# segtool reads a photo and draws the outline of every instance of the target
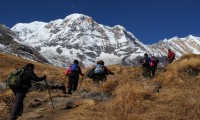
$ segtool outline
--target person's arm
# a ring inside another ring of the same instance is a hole
[[[105,71],[109,74],[114,75],[114,73],[109,70],[105,65],[104,67]]]
[[[67,76],[68,75],[70,71],[70,67],[67,67],[65,74]]]
[[[78,71],[81,76],[85,76],[84,75],[82,72],[80,67],[78,65]]]
[[[30,75],[31,80],[32,80],[36,82],[38,82],[46,79],[46,75],[44,75],[41,77],[39,77],[32,71]]]

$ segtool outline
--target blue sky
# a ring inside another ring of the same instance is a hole
[[[60,18],[62,19],[69,15],[73,13],[79,13],[87,15],[92,17],[96,22],[109,26],[120,25],[124,26],[127,30],[131,32],[142,42],[146,44],[150,44],[155,43],[166,38],[168,39],[176,36],[181,37],[185,37],[191,34],[195,36],[200,36],[200,0],[1,0],[0,3],[1,4],[0,11],[0,23],[5,25],[11,27],[17,23],[26,23],[35,21],[39,21],[48,22]]]

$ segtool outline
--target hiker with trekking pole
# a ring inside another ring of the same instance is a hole
[[[81,76],[85,76],[84,75],[81,70],[81,69],[78,64],[79,64],[79,61],[78,60],[74,60],[73,64],[72,64],[68,67],[67,67],[65,75],[68,76],[68,94],[72,94],[72,90],[74,92],[77,90],[79,78],[79,73]]]
[[[14,94],[15,98],[12,108],[10,118],[9,120],[17,120],[18,117],[22,115],[23,111],[23,107],[24,107],[23,103],[24,99],[25,98],[28,91],[31,88],[32,84],[31,86],[32,81],[38,82],[44,80],[46,80],[46,75],[41,76],[43,77],[38,77],[34,72],[34,64],[30,63],[28,63],[21,69],[19,69],[9,74],[8,78],[6,79],[6,83],[9,88],[11,89]]]

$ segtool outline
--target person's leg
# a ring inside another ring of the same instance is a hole
[[[69,75],[68,78],[68,93],[71,94],[73,93],[71,93],[72,89],[73,83],[73,78],[74,80],[73,76]]]
[[[96,78],[95,85],[98,86],[99,84],[100,79],[98,75]]]
[[[15,96],[15,100],[13,106],[12,105],[11,116],[11,120],[16,120],[18,117],[19,116],[22,114],[23,110],[23,101],[26,95],[26,92],[16,91],[14,91]]]
[[[73,90],[74,91],[76,91],[77,90],[79,77],[77,77],[74,79]]]
[[[149,72],[149,76],[151,77],[152,76],[153,68],[154,67],[150,67]]]
[[[171,64],[172,62],[172,60],[170,59],[168,59],[168,63]]]
[[[154,67],[153,66],[151,72],[152,70],[152,77],[156,76],[155,75],[155,72],[156,68]]]
[[[143,66],[142,69],[142,75],[145,77],[147,77],[147,71],[145,70],[147,70],[145,66]]]
[[[147,77],[150,77],[151,75],[151,71],[150,66],[147,66]]]

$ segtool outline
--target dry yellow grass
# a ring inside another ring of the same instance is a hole
[[[200,55],[191,54],[187,54],[185,55],[184,55],[172,64],[170,64],[167,68],[168,71],[175,71],[182,72],[186,70],[188,70],[188,68],[192,68],[200,70]]]
[[[200,75],[194,77],[188,76],[187,70],[191,67],[200,70],[200,56],[191,54],[183,56],[179,59],[166,67],[166,72],[161,71],[157,71],[155,78],[151,79],[143,79],[141,76],[141,68],[125,67],[117,65],[109,66],[108,67],[112,72],[113,70],[116,76],[108,76],[107,81],[98,87],[94,86],[92,80],[86,78],[82,83],[81,88],[92,91],[99,91],[112,93],[112,97],[107,101],[100,102],[88,99],[83,100],[75,103],[78,107],[69,110],[63,111],[57,109],[54,111],[46,110],[48,111],[41,113],[47,116],[41,119],[49,119],[56,120],[61,119],[80,120],[200,120],[200,87]],[[58,68],[37,63],[33,62],[36,64],[36,73],[43,75],[39,72],[44,72],[48,75],[48,79],[54,81],[63,82],[65,78],[64,73],[64,69]],[[43,97],[44,99],[48,99],[47,91],[39,94],[36,92],[28,93],[26,100],[27,102],[35,97]],[[9,62],[8,67],[4,64],[0,64],[5,69],[9,71],[14,68],[18,64],[23,65],[29,61],[19,59],[19,63]],[[147,86],[154,85],[154,83],[160,83],[162,87],[159,93],[152,92],[152,89],[145,89],[145,85]],[[59,94],[53,92],[53,96],[59,96]],[[1,75],[6,74],[2,71]],[[12,57],[8,59],[14,59]],[[26,111],[32,111],[30,109]]]
[[[65,69],[60,68],[49,65],[36,62],[23,59],[22,58],[11,55],[7,55],[7,54],[0,53],[0,77],[1,75],[0,81],[5,81],[6,78],[9,73],[17,68],[21,68],[27,64],[28,63],[33,63],[35,66],[34,72],[35,70],[35,72],[38,76],[47,75],[47,80],[51,81],[64,82],[64,81],[66,78],[64,74],[65,73]]]

